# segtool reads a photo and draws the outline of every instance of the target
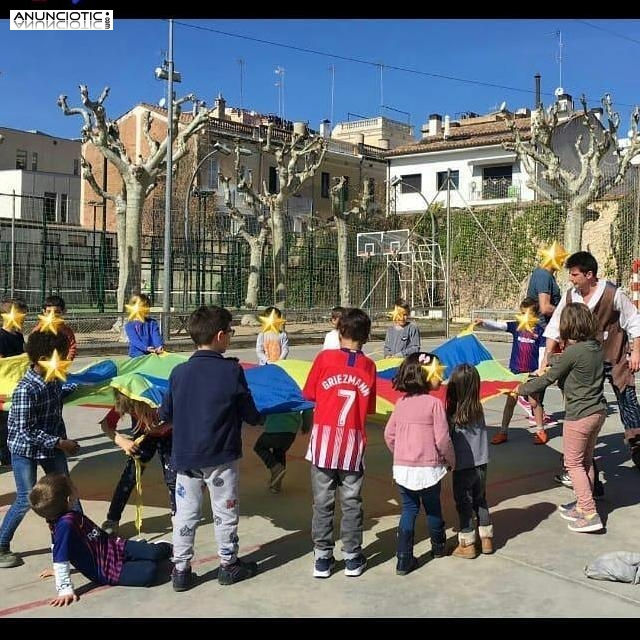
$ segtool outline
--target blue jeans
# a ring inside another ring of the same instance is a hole
[[[419,490],[411,490],[398,484],[402,503],[402,508],[399,526],[400,531],[413,533],[417,516],[420,510],[421,503],[425,510],[432,543],[442,543],[446,541],[445,524],[442,515],[440,496],[441,490],[441,481],[427,488]],[[406,551],[399,548],[399,552]]]
[[[0,528],[0,548],[8,549],[15,533],[30,508],[28,497],[30,492],[37,480],[37,470],[38,464],[46,474],[58,473],[69,476],[68,464],[66,456],[62,450],[56,449],[53,458],[49,458],[37,460],[11,453],[11,462],[16,488],[16,496],[15,500],[7,512]],[[79,500],[73,508],[77,511],[82,512]]]
[[[142,541],[127,540],[124,548],[125,560],[117,584],[121,586],[152,586],[157,579],[158,567],[159,562],[170,557],[170,553],[164,545],[155,544]]]
[[[605,361],[604,370],[605,379],[609,381],[617,400],[620,414],[620,419],[623,424],[624,429],[632,431],[640,428],[640,408],[636,394],[635,386],[628,386],[623,389],[620,389],[614,385],[612,374],[612,364]]]

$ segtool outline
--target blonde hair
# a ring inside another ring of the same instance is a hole
[[[127,414],[135,416],[142,427],[150,428],[156,423],[156,410],[144,402],[130,398],[118,390],[115,390],[115,397],[114,406],[117,412],[122,415]]]

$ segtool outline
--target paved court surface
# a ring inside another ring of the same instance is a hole
[[[559,468],[561,426],[551,427],[549,444],[535,447],[524,417],[517,408],[509,443],[490,448],[488,495],[495,531],[496,553],[470,561],[449,556],[432,561],[424,517],[418,521],[416,552],[422,565],[406,577],[395,576],[395,532],[399,518],[398,493],[391,480],[391,457],[383,441],[381,424],[370,424],[364,492],[365,523],[364,548],[369,567],[360,578],[344,577],[339,542],[336,547],[337,571],[327,580],[312,578],[312,548],[310,538],[311,498],[308,461],[303,460],[308,436],[300,435],[292,447],[282,493],[274,496],[267,490],[267,471],[251,449],[261,429],[248,426],[244,434],[240,495],[241,518],[239,528],[241,555],[259,563],[258,576],[233,586],[220,586],[216,579],[218,565],[210,509],[205,499],[204,519],[197,533],[194,568],[200,578],[196,587],[185,593],[173,593],[167,565],[160,584],[151,588],[95,587],[79,574],[73,575],[81,600],[69,608],[57,609],[47,605],[54,592],[52,580],[39,580],[40,571],[50,566],[49,535],[45,522],[30,512],[17,532],[12,548],[23,555],[25,565],[0,571],[0,618],[244,618],[457,618],[466,620],[490,618],[619,618],[640,616],[640,586],[586,579],[582,568],[602,553],[622,550],[638,552],[640,473],[632,465],[622,441],[622,432],[615,404],[601,434],[598,449],[607,496],[598,505],[606,523],[605,534],[572,533],[556,512],[558,504],[572,500],[572,492],[552,481]],[[79,487],[85,512],[99,524],[104,520],[111,493],[124,463],[124,455],[103,436],[97,424],[104,410],[68,406],[65,413],[69,435],[81,442],[81,454],[71,460],[72,476]],[[152,461],[144,477],[143,537],[151,540],[171,537],[166,493],[157,461]],[[451,551],[455,544],[456,518],[448,476],[441,492]],[[0,515],[5,513],[14,496],[13,475],[5,470],[0,475]],[[488,425],[499,425],[503,402],[491,399],[485,406]],[[121,524],[121,534],[135,537],[133,505],[127,506]],[[554,388],[547,392],[547,410],[562,411],[560,392]],[[498,359],[506,363],[510,344],[485,342]],[[293,345],[291,357],[311,358],[319,346]],[[255,363],[252,347],[230,353]],[[364,349],[378,355],[382,344],[373,342]],[[443,340],[427,340],[424,347],[434,347]],[[80,358],[78,368],[89,360]]]

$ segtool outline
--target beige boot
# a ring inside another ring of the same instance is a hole
[[[477,557],[477,551],[475,547],[476,535],[475,531],[470,532],[458,532],[458,538],[459,544],[451,555],[462,558],[473,559]]]
[[[481,543],[481,549],[483,554],[492,554],[494,550],[493,545],[493,525],[487,525],[485,526],[479,526],[479,535]]]

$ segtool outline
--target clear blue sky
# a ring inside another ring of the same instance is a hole
[[[326,117],[334,123],[360,116],[372,117],[380,114],[413,124],[416,137],[431,112],[456,117],[462,112],[488,113],[505,101],[510,110],[534,104],[534,74],[541,73],[543,103],[548,106],[562,74],[562,87],[577,100],[584,92],[590,107],[598,106],[603,93],[610,92],[621,117],[620,136],[626,136],[631,108],[640,102],[640,20],[626,19],[308,19],[175,19],[174,24],[174,68],[182,74],[182,83],[175,87],[179,96],[193,91],[210,105],[220,92],[230,105],[278,115],[282,110],[286,119],[307,121],[315,130]],[[55,103],[59,94],[68,94],[70,106],[79,106],[78,84],[87,84],[94,100],[106,85],[112,89],[105,104],[109,117],[116,118],[139,102],[157,102],[166,92],[166,84],[155,79],[152,70],[161,64],[168,47],[169,22],[161,19],[118,19],[116,11],[113,32],[9,31],[9,20],[0,20],[0,126],[39,130],[62,137],[78,137],[82,123],[80,116],[64,116]],[[274,73],[277,67],[284,69],[284,75]],[[283,78],[284,87],[275,86]]]

